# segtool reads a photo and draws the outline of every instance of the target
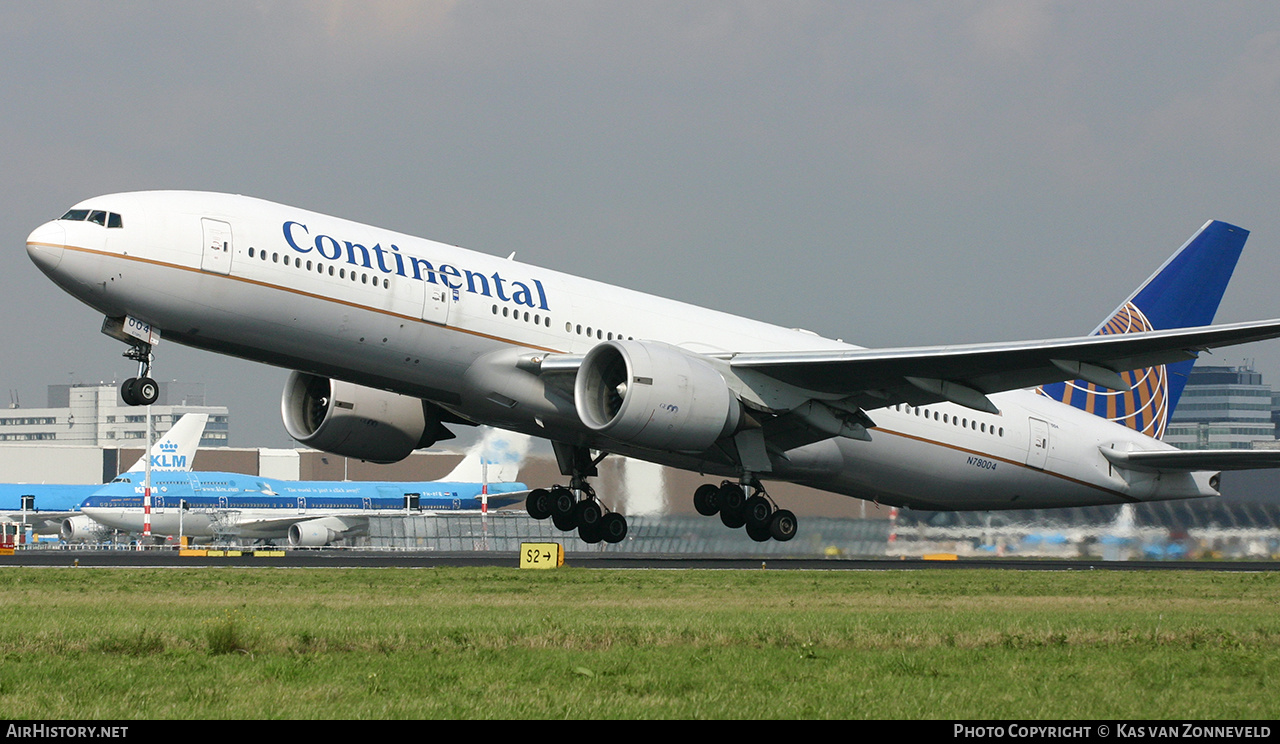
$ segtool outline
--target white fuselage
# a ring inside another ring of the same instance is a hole
[[[53,221],[33,231],[27,247],[35,262],[63,288],[109,317],[131,316],[149,322],[180,343],[427,399],[469,420],[693,470],[728,476],[735,474],[714,457],[639,448],[595,434],[564,406],[510,405],[503,395],[477,395],[477,359],[551,353],[581,354],[609,339],[660,341],[698,354],[856,348],[842,342],[295,208],[246,197],[194,192],[143,192],[90,198],[79,206],[122,214],[124,227],[112,230],[89,222]],[[1000,414],[987,414],[945,402],[916,409],[902,406],[872,410],[871,442],[839,437],[789,450],[763,478],[791,481],[851,496],[926,509],[984,509],[1068,506],[1213,495],[1208,473],[1165,475],[1115,469],[1099,448],[1151,450],[1165,447],[1149,437],[1026,390],[991,395]],[[210,251],[210,243],[225,243],[226,251]]]

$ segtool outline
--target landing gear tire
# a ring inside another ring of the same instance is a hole
[[[783,509],[776,512],[773,516],[769,524],[769,530],[773,538],[781,542],[789,541],[796,535],[798,527],[796,518],[794,514],[788,510]]]
[[[595,524],[589,525],[581,524],[577,527],[579,538],[589,544],[595,544],[601,542],[604,538],[604,533],[598,520]]]
[[[137,378],[128,378],[121,386],[120,391],[121,397],[127,406],[135,406],[139,405],[136,390]]]
[[[755,524],[749,521],[745,525],[745,530],[747,534],[753,541],[760,542],[766,542],[772,538],[772,534],[768,524]]]
[[[745,515],[739,512],[733,512],[723,509],[720,513],[720,518],[723,525],[731,529],[735,529],[743,527],[746,523]]]
[[[158,399],[159,391],[158,384],[152,379],[146,376],[138,378],[129,378],[122,384],[120,389],[121,397],[128,406],[144,406],[154,404]]]
[[[720,510],[720,502],[718,496],[719,488],[712,484],[704,484],[696,489],[693,496],[694,507],[697,512],[703,516],[715,516]]]
[[[154,404],[158,400],[159,394],[159,388],[157,383],[149,377],[142,377],[137,379],[134,390],[139,405],[145,406]]]
[[[573,517],[580,530],[583,528],[598,528],[602,517],[602,512],[599,505],[594,500],[586,499],[575,504],[573,511]]]
[[[628,530],[627,520],[622,515],[615,512],[611,512],[603,517],[600,521],[599,526],[602,533],[604,541],[613,544],[619,543],[626,537]]]
[[[717,494],[719,501],[721,512],[728,511],[739,512],[743,511],[745,507],[746,497],[742,487],[735,483],[724,483],[718,490]]]
[[[529,494],[526,501],[526,510],[530,517],[539,520],[544,520],[552,515],[551,493],[545,489],[533,489]]]
[[[746,522],[746,516],[745,505],[746,499],[744,491],[739,485],[732,483],[726,483],[718,489],[717,496],[720,502],[720,517],[723,524],[732,529],[741,528]]]
[[[761,527],[767,530],[773,515],[774,509],[769,500],[759,494],[746,500],[744,509],[747,526]]]
[[[554,526],[561,531],[568,532],[573,530],[578,526],[574,520],[572,513],[566,515],[553,511],[551,516]]]
[[[573,493],[568,489],[561,486],[554,486],[549,493],[549,500],[552,516],[561,515],[559,516],[568,517],[572,515],[576,501]]]

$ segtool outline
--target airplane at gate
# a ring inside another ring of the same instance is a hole
[[[30,525],[36,534],[59,534],[64,522],[79,515],[79,506],[86,498],[102,488],[103,484],[0,484],[0,520]],[[149,453],[153,474],[162,474],[189,470],[207,421],[207,414],[186,413],[152,447]],[[147,455],[143,455],[126,471],[141,481],[145,473]],[[24,500],[28,507],[24,510]]]
[[[1217,470],[1280,466],[1280,452],[1183,452],[1159,441],[1191,364],[1201,350],[1280,336],[1280,319],[1210,326],[1248,231],[1210,220],[1088,337],[953,346],[868,349],[777,326],[263,200],[215,193],[162,191],[115,194],[88,199],[30,233],[28,255],[55,283],[105,316],[103,332],[130,344],[141,371],[122,391],[140,404],[149,398],[151,357],[160,338],[294,370],[282,395],[282,413],[288,433],[307,446],[385,463],[452,435],[447,426],[485,424],[550,439],[567,484],[530,492],[527,510],[590,542],[623,540],[628,524],[593,491],[589,479],[605,454],[620,454],[714,476],[693,494],[696,509],[760,540],[793,538],[798,524],[763,489],[769,480],[788,481],[879,503],[934,510],[980,510],[1109,504],[1216,495]]]
[[[81,515],[64,521],[61,534],[66,541],[101,538],[102,527],[140,534],[148,527],[152,535],[287,541],[291,546],[320,547],[341,539],[367,534],[370,517],[496,509],[518,502],[528,494],[528,488],[514,479],[527,451],[528,439],[504,432],[492,432],[473,447],[455,469],[439,482],[353,482],[291,481],[223,472],[196,472],[164,475],[153,479],[153,495],[149,512],[144,505],[142,479],[135,473],[121,475],[94,493],[80,505]]]

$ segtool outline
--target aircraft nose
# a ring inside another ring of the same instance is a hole
[[[32,261],[46,274],[51,274],[57,267],[63,255],[66,236],[65,229],[58,221],[50,221],[36,228],[27,238],[27,252]]]

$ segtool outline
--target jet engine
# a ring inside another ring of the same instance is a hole
[[[741,417],[741,406],[722,375],[711,364],[695,355],[670,345],[652,342],[613,340],[593,347],[585,356],[576,376],[574,396],[577,413],[584,425],[608,437],[642,447],[687,452],[703,452],[717,440],[736,431]]]
[[[282,416],[286,430],[298,442],[316,449],[378,463],[390,463],[402,460],[414,450],[454,436],[442,424],[434,407],[420,399],[294,371],[286,384],[282,398]]]
[[[109,529],[103,525],[84,515],[77,515],[63,520],[60,530],[60,538],[66,542],[98,541],[108,534]]]
[[[323,517],[295,523],[289,526],[288,533],[288,543],[294,547],[322,547],[342,537],[344,532],[348,529],[348,525],[336,517]]]

